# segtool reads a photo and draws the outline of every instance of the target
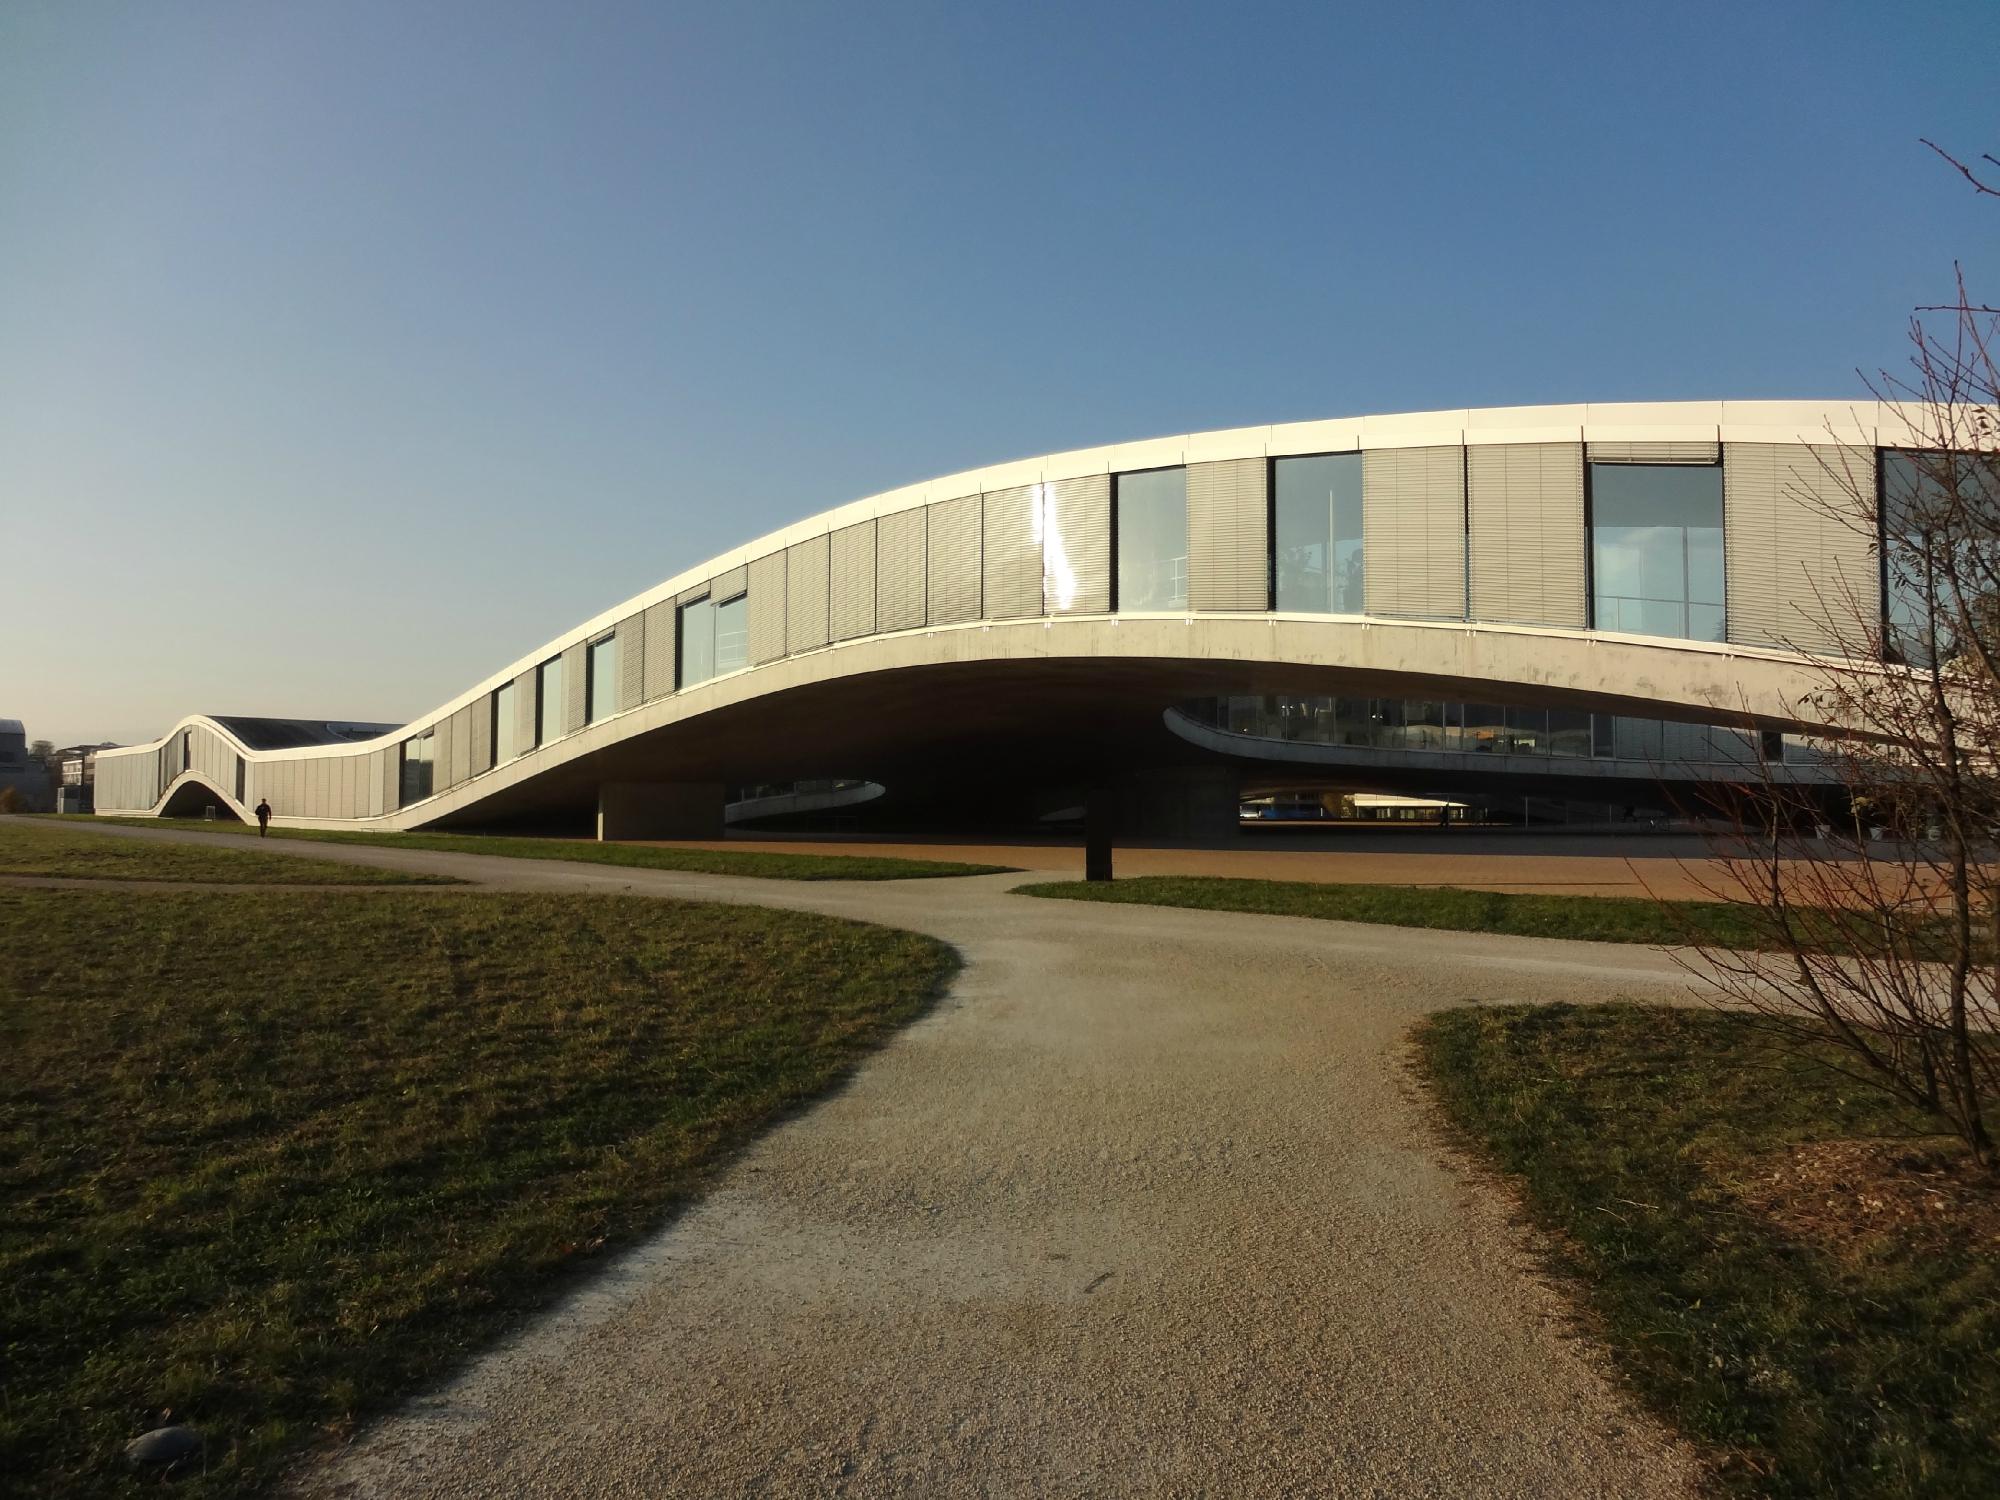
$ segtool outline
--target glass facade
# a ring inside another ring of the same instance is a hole
[[[1284,741],[1379,750],[1544,757],[1552,759],[1616,758],[1645,762],[1671,762],[1746,766],[1771,753],[1760,735],[1725,726],[1699,726],[1576,711],[1442,701],[1351,698],[1320,696],[1263,696],[1204,700],[1183,705],[1181,710],[1196,721],[1235,734]],[[1781,758],[1792,764],[1810,763],[1817,758],[1805,742],[1784,735]]]
[[[399,792],[399,806],[407,806],[433,795],[434,732],[428,731],[404,741],[401,746]]]
[[[1986,590],[1992,557],[2000,541],[2000,457],[1991,454],[1893,451],[1883,452],[1881,480],[1884,647],[1892,659],[1919,666],[1954,652],[1958,603],[1950,575],[1956,573]]]
[[[681,606],[678,612],[676,686],[683,688],[708,680],[715,675],[715,608],[710,600],[705,599]]]
[[[615,713],[618,707],[619,679],[618,637],[614,634],[591,644],[586,655],[586,722],[594,723]]]
[[[516,685],[510,682],[497,689],[493,696],[492,742],[495,748],[494,764],[499,765],[517,757],[523,749],[519,743]]]
[[[1363,612],[1362,466],[1360,453],[1277,459],[1273,465],[1273,569],[1276,609],[1291,612],[1358,614]]]
[[[720,675],[742,669],[748,664],[747,646],[748,628],[747,595],[738,597],[715,608],[715,674]]]
[[[1115,548],[1117,557],[1116,608],[1122,612],[1181,611],[1187,608],[1188,544],[1186,470],[1178,468],[1115,476]]]
[[[565,710],[563,659],[559,656],[542,663],[537,672],[537,745],[549,744],[562,736]]]
[[[1592,626],[1600,630],[1718,642],[1725,639],[1722,470],[1719,466],[1591,464]]]

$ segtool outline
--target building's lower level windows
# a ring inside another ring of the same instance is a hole
[[[1116,610],[1130,612],[1166,612],[1186,610],[1188,600],[1188,526],[1186,472],[1184,467],[1116,475],[1114,481],[1117,570]]]
[[[1725,640],[1722,469],[1711,465],[1591,464],[1592,626],[1601,630],[1706,641]]]
[[[401,748],[399,805],[408,806],[432,795],[435,739],[433,730],[403,741]]]
[[[1356,614],[1363,613],[1362,463],[1360,453],[1277,459],[1273,464],[1273,557],[1276,607],[1279,611]]]

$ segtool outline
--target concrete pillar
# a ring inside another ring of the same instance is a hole
[[[658,783],[610,782],[600,785],[597,820],[598,841],[696,839],[720,839],[724,833],[725,787],[719,783]]]
[[[1085,880],[1090,881],[1111,881],[1113,877],[1113,838],[1117,815],[1116,795],[1109,787],[1098,786],[1090,789],[1085,806]]]

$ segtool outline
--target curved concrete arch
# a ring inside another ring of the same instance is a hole
[[[403,728],[364,740],[255,749],[212,716],[190,715],[158,742],[99,754],[101,810],[161,811],[182,769],[168,765],[176,737],[196,728],[245,764],[245,804],[269,797],[281,823],[402,828],[519,818],[593,805],[605,784],[782,782],[820,776],[975,775],[1032,765],[1054,783],[1099,779],[1121,766],[1182,760],[1203,750],[1163,728],[1161,709],[1194,697],[1273,692],[1459,698],[1805,731],[1829,729],[1812,711],[1813,659],[1782,645],[1764,573],[1803,599],[1823,583],[1810,564],[1788,584],[1776,537],[1796,547],[1797,515],[1774,510],[1808,464],[1872,474],[1875,448],[1910,429],[1894,408],[1868,403],[1682,403],[1443,412],[1239,429],[1057,454],[962,473],[837,507],[691,568],[589,620]],[[1717,643],[1612,633],[1525,617],[1574,613],[1585,531],[1583,478],[1594,464],[1658,462],[1720,467],[1732,590],[1742,570],[1745,624]],[[1321,615],[1272,610],[1271,478],[1286,457],[1357,453],[1369,530],[1369,614]],[[1190,607],[1167,615],[1119,612],[1110,594],[1118,474],[1183,467],[1188,477]],[[679,682],[673,654],[682,607],[746,598],[749,664],[705,681]],[[501,760],[495,711],[510,686],[517,715],[542,663],[566,663],[558,734]],[[1420,619],[1415,595],[1395,596],[1397,547],[1406,562],[1432,544],[1457,616]],[[439,757],[432,794],[404,802],[395,768],[404,741],[428,732]],[[593,642],[618,642],[620,679],[595,685],[592,714],[577,683]],[[1569,561],[1567,578],[1541,579],[1537,551],[1549,537]],[[1097,596],[1074,586],[1094,566]],[[150,783],[138,762],[163,758]],[[1815,557],[1839,550],[1830,531]]]

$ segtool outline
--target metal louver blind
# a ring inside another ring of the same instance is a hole
[[[1865,633],[1880,616],[1879,563],[1870,544],[1875,525],[1875,457],[1872,449],[1831,445],[1729,443],[1724,464],[1724,542],[1727,637],[1733,643],[1789,647],[1820,653],[1866,648]]]
[[[749,661],[752,666],[779,660],[787,654],[786,633],[787,560],[785,552],[779,551],[754,560],[748,565],[747,642]]]
[[[628,617],[619,623],[616,630],[620,671],[619,697],[615,708],[620,711],[636,707],[645,700],[647,637],[647,619],[644,611]]]
[[[674,686],[677,620],[677,607],[671,599],[651,605],[645,612],[642,632],[645,648],[642,684],[643,701],[651,701],[670,695]]]
[[[1365,609],[1370,614],[1405,617],[1459,619],[1465,615],[1465,522],[1464,449],[1454,445],[1363,451],[1363,512]]]
[[[451,771],[454,727],[452,716],[447,716],[435,724],[432,745],[432,788],[434,792],[442,791],[452,784]]]
[[[822,534],[787,548],[786,641],[788,652],[795,653],[828,644],[828,575],[829,555],[828,538]]]
[[[845,640],[871,634],[876,630],[876,523],[870,519],[833,532],[829,540],[830,576],[829,624],[832,640]]]
[[[472,756],[473,709],[471,705],[467,705],[451,716],[454,724],[453,737],[453,754],[451,759],[452,781],[454,785],[470,779]]]
[[[380,769],[384,813],[396,810],[400,804],[400,753],[398,748],[392,747],[381,753],[384,763]]]
[[[1111,482],[1108,473],[1049,482],[1043,486],[1043,595],[1045,612],[1052,615],[1108,613],[1111,594]]]
[[[523,754],[536,744],[537,714],[537,702],[536,695],[537,673],[535,668],[530,668],[515,678],[516,745]]]
[[[1586,587],[1582,449],[1579,443],[1522,443],[1477,446],[1467,449],[1469,534],[1470,617],[1478,620],[1581,629],[1585,624]]]
[[[931,504],[927,508],[928,530],[928,623],[935,625],[968,622],[981,618],[981,496],[973,495]]]
[[[385,789],[383,763],[386,752],[377,749],[368,755],[362,772],[365,783],[365,806],[363,815],[367,817],[379,817],[383,815]]]
[[[1614,441],[1610,442],[1593,442],[1588,445],[1588,461],[1606,463],[1711,465],[1719,461],[1720,445],[1715,441]]]
[[[1006,619],[1034,617],[1042,613],[1043,554],[1036,524],[1036,508],[1040,501],[1039,484],[984,493],[982,505],[983,618]]]
[[[926,520],[924,507],[916,507],[879,518],[876,524],[876,575],[877,629],[887,632],[921,627],[925,622],[925,560]]]
[[[710,584],[711,597],[719,604],[727,602],[745,592],[748,585],[748,566],[739,566],[715,577]]]
[[[494,763],[493,724],[493,694],[489,692],[477,699],[470,709],[471,744],[470,757],[470,774],[477,775],[491,769]]]
[[[1191,464],[1187,468],[1189,546],[1188,605],[1195,611],[1263,611],[1270,605],[1268,465],[1263,457]]]
[[[576,643],[563,652],[563,683],[566,700],[563,721],[565,735],[572,734],[583,728],[586,722],[587,648],[586,643]]]

